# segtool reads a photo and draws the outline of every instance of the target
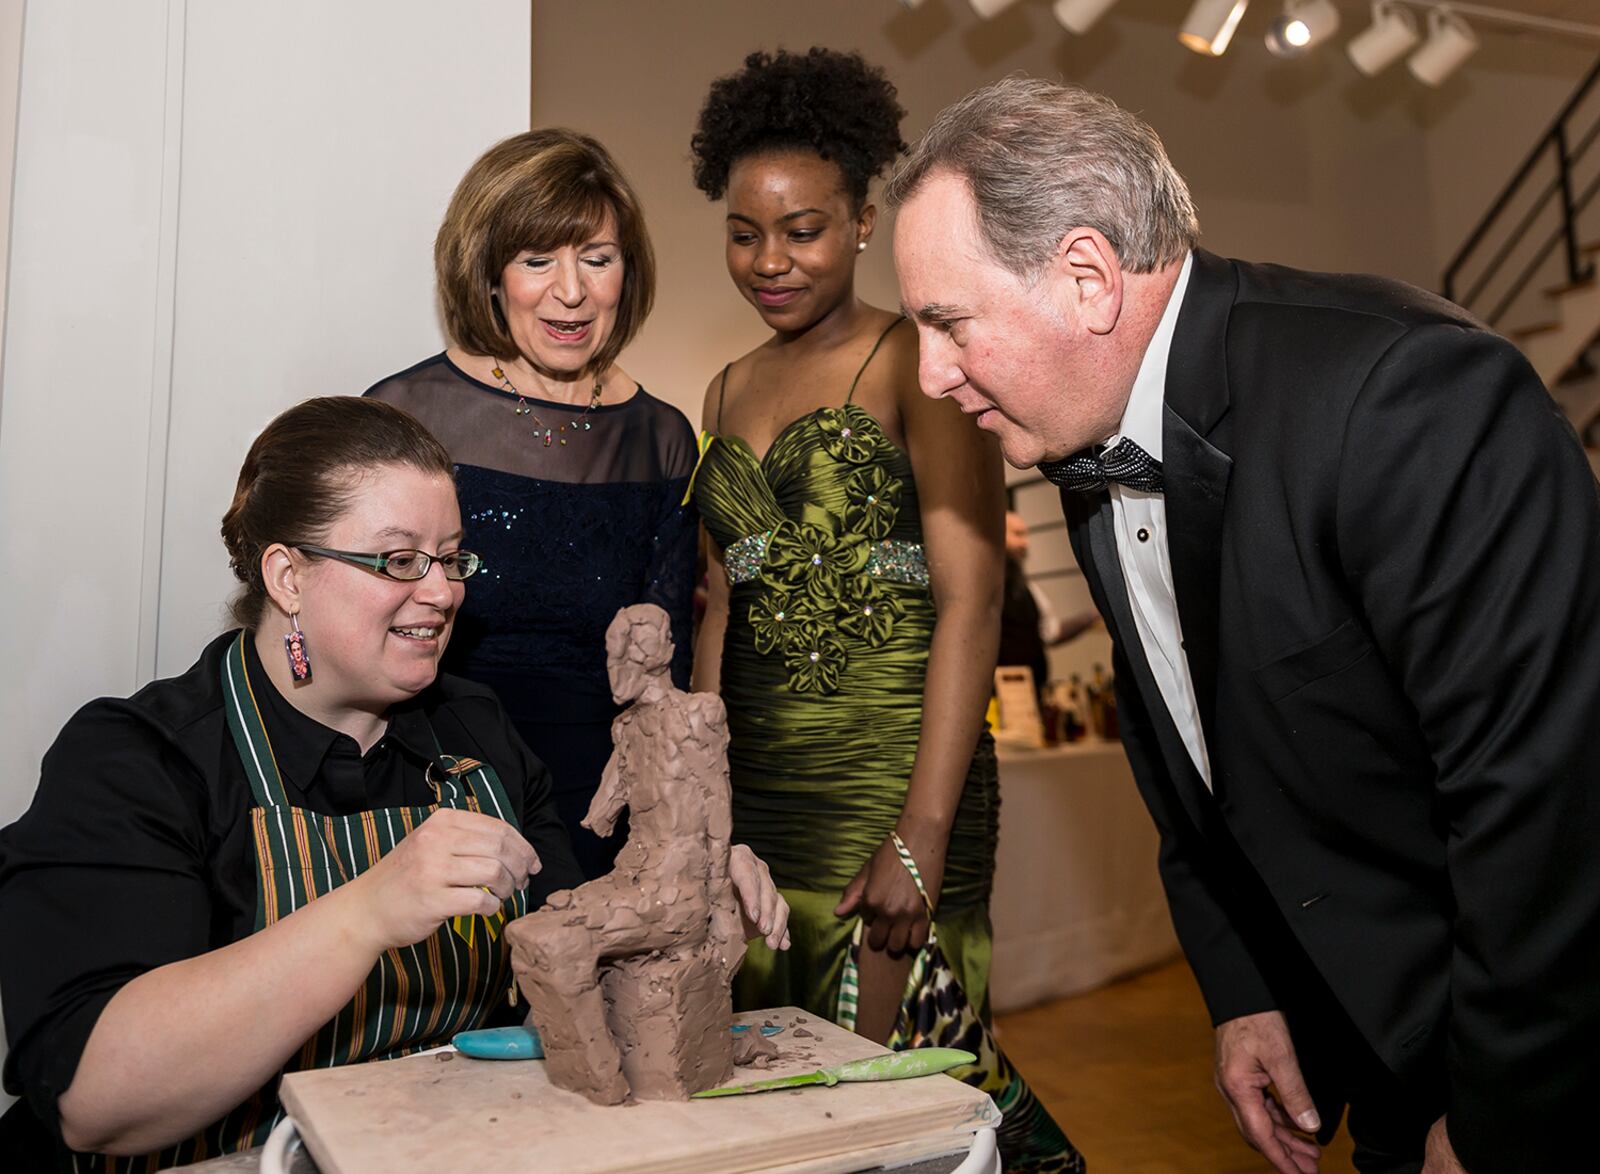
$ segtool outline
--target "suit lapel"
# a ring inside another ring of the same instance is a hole
[[[1197,829],[1207,827],[1202,794],[1205,788],[1162,699],[1162,695],[1151,670],[1132,613],[1116,547],[1112,507],[1109,496],[1101,494],[1096,505],[1088,505],[1086,523],[1090,560],[1084,569],[1092,590],[1098,589],[1098,605],[1133,674],[1140,696],[1144,698],[1160,751],[1180,799]]]
[[[1202,726],[1208,745],[1215,746],[1215,706],[1218,653],[1220,550],[1226,489],[1233,461],[1194,432],[1169,406],[1165,411],[1163,475],[1165,480],[1169,551],[1180,624]]]
[[[1220,426],[1230,406],[1226,366],[1226,327],[1236,292],[1236,276],[1230,262],[1198,249],[1175,330],[1166,373],[1163,424],[1163,468],[1170,562],[1185,648],[1207,746],[1216,747],[1215,710],[1218,649],[1220,556],[1225,501],[1232,459],[1212,442],[1220,439]]]

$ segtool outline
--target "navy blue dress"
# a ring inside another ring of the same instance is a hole
[[[557,807],[587,879],[608,872],[627,834],[624,824],[606,841],[579,827],[611,752],[610,723],[619,710],[610,697],[603,633],[620,607],[646,602],[658,604],[671,616],[676,647],[672,677],[686,689],[691,658],[692,603],[698,532],[693,506],[681,505],[697,454],[693,430],[682,413],[639,388],[630,399],[583,414],[582,408],[528,398],[541,424],[588,423],[563,433],[568,443],[545,446],[530,417],[515,415],[516,397],[470,377],[441,353],[377,384],[366,393],[409,411],[438,437],[453,457],[467,546],[483,556],[486,567],[470,580],[443,668],[493,688],[525,741],[552,773]]]

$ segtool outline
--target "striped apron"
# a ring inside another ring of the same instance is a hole
[[[493,767],[473,759],[438,756],[447,768],[442,776],[427,772],[438,801],[431,805],[370,810],[336,818],[289,805],[247,671],[242,632],[225,659],[221,672],[228,727],[250,781],[256,804],[250,813],[257,870],[257,932],[366,871],[440,806],[487,813],[521,826]],[[284,1072],[394,1058],[448,1042],[455,1033],[481,1025],[493,1005],[512,991],[509,953],[498,927],[528,911],[528,893],[517,891],[493,918],[457,919],[414,945],[386,951],[349,1003],[287,1061]],[[198,1135],[162,1152],[133,1158],[74,1155],[74,1170],[151,1172],[262,1144],[282,1114],[273,1082]]]

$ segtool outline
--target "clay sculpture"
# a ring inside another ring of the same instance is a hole
[[[673,650],[668,616],[649,603],[620,610],[607,631],[608,672],[616,702],[633,704],[612,723],[614,751],[583,823],[601,836],[609,835],[624,806],[629,810],[630,834],[611,874],[552,896],[546,907],[508,926],[516,977],[543,1042],[550,1081],[600,1104],[681,1099],[725,1082],[733,1073],[730,983],[744,952],[742,924],[729,874],[731,809],[725,709],[715,694],[690,694],[673,687],[668,670]]]

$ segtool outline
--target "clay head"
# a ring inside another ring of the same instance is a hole
[[[606,637],[608,673],[614,700],[619,704],[634,700],[642,694],[651,679],[664,676],[674,651],[669,618],[663,609],[653,604],[640,604],[621,609],[608,627]]]

